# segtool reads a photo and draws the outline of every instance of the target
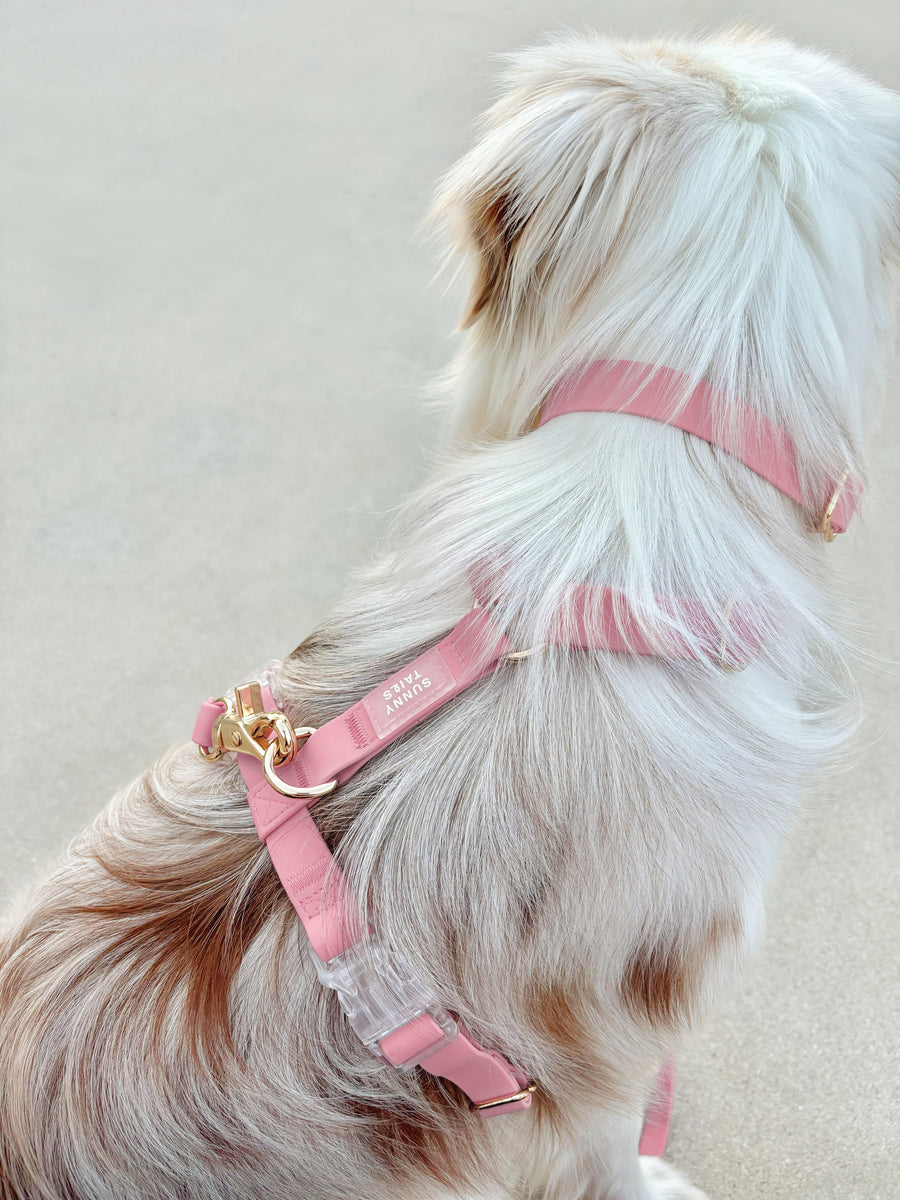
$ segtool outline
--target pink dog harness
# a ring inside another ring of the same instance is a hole
[[[457,1085],[484,1118],[530,1107],[534,1086],[500,1054],[484,1047],[452,1017],[391,951],[380,945],[350,895],[332,855],[309,812],[316,800],[344,784],[373,756],[506,661],[521,658],[492,619],[489,594],[483,596],[443,639],[384,681],[345,712],[318,729],[291,727],[265,680],[239,685],[231,698],[211,699],[202,704],[192,738],[208,761],[235,750],[248,791],[248,801],[260,839],[266,843],[273,865],[305,928],[321,982],[335,990],[353,1028],[371,1051],[396,1068],[420,1067]],[[794,448],[787,434],[744,405],[738,408],[737,429],[727,439],[716,436],[713,390],[701,383],[677,411],[670,399],[684,378],[667,369],[622,362],[598,362],[582,373],[568,377],[549,395],[541,422],[572,412],[618,412],[665,421],[722,447],[801,503]],[[569,624],[550,630],[553,644],[677,658],[709,657],[724,666],[746,665],[744,656],[725,658],[728,630],[716,627],[710,617],[688,601],[669,606],[695,637],[693,645],[673,636],[663,647],[644,635],[639,618],[614,590],[582,588],[573,593]],[[669,1061],[660,1074],[641,1138],[641,1154],[661,1154],[665,1147],[671,1109],[674,1069]],[[862,488],[847,472],[831,488],[819,526],[827,540],[846,528]],[[743,656],[757,647],[745,618],[739,618]]]

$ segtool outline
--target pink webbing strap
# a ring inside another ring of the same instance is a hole
[[[699,602],[691,600],[660,600],[660,609],[676,622],[684,625],[696,641],[688,642],[675,628],[661,631],[659,641],[648,639],[645,625],[623,595],[609,588],[581,586],[573,589],[570,622],[559,620],[549,633],[555,644],[574,645],[584,649],[603,648],[614,652],[679,659],[709,658],[730,669],[746,666],[750,658],[760,650],[760,635],[750,620],[746,609],[729,611],[721,626]]]
[[[292,761],[278,771],[287,783],[302,787],[320,786],[334,779],[342,785],[375,755],[471,685],[491,672],[500,656],[511,647],[486,610],[477,607],[466,614],[446,637],[386,680],[342,714],[322,726],[306,740]],[[300,804],[305,807],[314,801],[295,801],[267,789],[252,788],[248,797],[260,838],[266,841]]]
[[[261,841],[265,841],[275,869],[303,924],[314,951],[324,962],[341,953],[359,940],[366,928],[327,846],[308,810],[309,800],[290,800],[291,810],[264,835],[257,812],[282,811],[287,798],[274,791],[265,780],[261,762],[249,755],[239,754],[238,763],[250,796],[256,797],[251,809]],[[201,747],[210,748],[213,724],[225,710],[224,704],[210,699],[202,704],[192,739]],[[264,685],[262,695],[267,711],[279,711],[269,688]]]
[[[546,633],[549,644],[584,649],[600,649],[618,653],[696,660],[702,656],[730,669],[743,668],[760,649],[762,639],[747,607],[730,609],[723,603],[727,617],[720,623],[697,600],[660,600],[659,609],[689,630],[694,640],[690,642],[675,629],[661,630],[656,641],[646,633],[646,623],[630,605],[625,595],[609,587],[581,585],[573,588]],[[479,603],[486,608],[491,606],[493,580],[488,572],[479,570],[471,573],[472,586]]]
[[[544,404],[540,420],[541,425],[558,416],[578,412],[604,412],[645,417],[672,425],[725,450],[802,506],[794,443],[788,433],[752,407],[730,399],[726,410],[732,421],[720,431],[715,420],[723,405],[714,389],[702,381],[691,391],[685,403],[676,408],[673,398],[686,391],[686,376],[669,368],[622,360],[599,360],[585,369],[572,372],[553,389]],[[833,532],[845,532],[862,492],[862,482],[850,474],[840,480],[829,480],[823,490],[820,517],[831,504],[830,523]]]
[[[442,1030],[428,1013],[423,1014],[380,1040],[379,1047],[388,1061],[397,1064],[416,1058],[419,1066],[432,1074],[449,1080],[461,1089],[475,1105],[485,1105],[477,1110],[484,1118],[530,1108],[531,1092],[526,1078],[514,1068],[498,1053],[481,1046],[463,1026],[459,1024],[459,1033],[449,1044],[443,1044]],[[439,1049],[430,1049],[437,1042]]]
[[[653,1097],[646,1113],[639,1146],[639,1154],[643,1156],[659,1157],[663,1155],[667,1144],[674,1098],[675,1068],[673,1058],[669,1058],[663,1065],[657,1078]]]
[[[286,800],[266,782],[260,761],[247,755],[239,755],[240,768],[248,789],[253,815],[278,875],[319,958],[326,962],[353,946],[365,933],[365,923],[327,846],[308,811],[309,801],[291,801],[292,811],[272,820],[270,813]],[[531,1095],[526,1078],[498,1053],[480,1045],[461,1025],[451,1043],[430,1014],[423,1013],[380,1040],[379,1046],[385,1058],[395,1064],[415,1062],[424,1069],[459,1086],[485,1118],[531,1107]],[[431,688],[440,689],[444,702],[488,671],[505,645],[505,639],[484,640],[491,624],[483,612],[476,621],[470,613],[439,646],[419,658],[400,674],[405,685],[400,693],[393,692],[394,675],[379,689],[382,700],[389,690],[394,697],[408,693],[408,677],[431,680],[426,701],[416,699],[424,693],[414,693],[409,702],[419,715],[393,709],[386,715],[375,711],[385,745],[438,706]],[[212,727],[224,710],[224,705],[212,699],[202,705],[192,739],[206,749],[212,743]],[[261,691],[267,712],[279,709],[268,686]]]

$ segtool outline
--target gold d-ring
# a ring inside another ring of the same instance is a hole
[[[286,783],[275,773],[276,757],[278,753],[278,742],[272,741],[268,746],[263,757],[263,770],[266,781],[273,789],[290,798],[320,798],[333,792],[338,785],[337,777],[326,784],[308,787],[299,787]],[[316,731],[314,727],[296,727],[293,732],[299,743],[304,741]]]
[[[832,526],[832,517],[850,473],[850,467],[846,466],[842,473],[824,512],[819,528],[823,535],[825,542],[830,543],[835,539],[836,533]]]

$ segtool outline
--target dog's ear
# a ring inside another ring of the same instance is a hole
[[[511,188],[506,186],[486,189],[470,197],[466,203],[464,216],[466,240],[475,257],[475,273],[470,294],[460,324],[461,329],[469,328],[487,309],[496,312],[502,309],[516,243],[525,224],[515,210]]]
[[[475,152],[463,159],[443,180],[430,213],[429,224],[448,235],[448,260],[462,261],[468,268],[472,280],[464,306],[459,328],[467,329],[480,318],[500,318],[509,310],[517,247],[528,221],[528,214],[512,179],[484,169],[477,147]]]

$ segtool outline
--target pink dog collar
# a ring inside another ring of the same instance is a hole
[[[540,424],[559,416],[577,412],[604,412],[640,416],[670,424],[725,450],[802,506],[795,449],[789,434],[750,406],[729,400],[727,411],[732,420],[727,428],[719,429],[715,417],[722,407],[713,388],[705,382],[699,382],[682,405],[675,405],[672,398],[687,390],[687,376],[668,368],[623,360],[598,360],[586,368],[571,372],[552,390],[543,407]],[[840,477],[829,481],[822,491],[822,508],[814,526],[829,541],[846,529],[858,503],[863,484],[846,467]]]

